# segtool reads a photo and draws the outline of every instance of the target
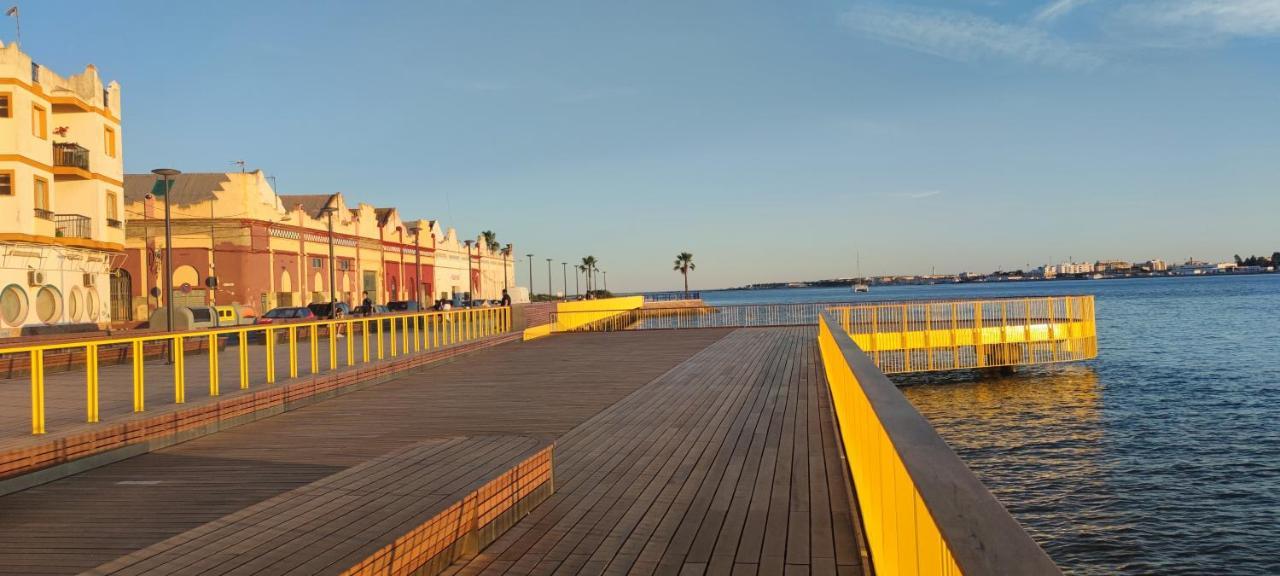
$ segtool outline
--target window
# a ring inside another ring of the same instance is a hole
[[[32,134],[42,139],[47,139],[47,122],[46,109],[38,105],[33,105],[32,110]]]
[[[0,195],[6,196],[10,196],[14,195],[13,182],[14,173],[11,171],[0,171]]]
[[[107,156],[114,158],[117,156],[117,141],[115,129],[107,125],[104,129],[104,150]]]
[[[21,325],[26,319],[28,312],[28,301],[26,292],[22,287],[15,284],[9,284],[0,294],[0,317],[6,325],[13,326]]]
[[[10,118],[12,114],[11,109],[11,94],[7,93],[0,93],[0,118]]]
[[[312,257],[311,260],[311,267],[317,269],[322,267],[322,259],[318,257]]]
[[[36,210],[50,211],[50,205],[48,185],[48,181],[40,176],[34,176],[34,184],[35,206]]]
[[[118,220],[118,215],[117,198],[116,194],[112,192],[108,192],[106,195],[106,217],[111,220]]]

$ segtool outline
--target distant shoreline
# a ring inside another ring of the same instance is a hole
[[[1207,274],[1153,274],[1131,275],[1104,275],[1098,278],[1094,278],[1088,275],[1073,275],[1069,277],[1041,278],[1026,278],[1010,279],[986,277],[978,279],[888,282],[869,281],[872,287],[891,287],[984,284],[1026,283],[1031,282],[1086,281],[1166,278],[1207,278],[1261,276],[1279,274],[1279,271],[1266,272],[1217,273]],[[797,289],[849,287],[854,283],[854,279],[846,280],[826,280],[807,283],[786,283],[751,285],[727,288],[702,289],[696,291],[701,293],[714,292]],[[656,291],[647,293],[669,292],[671,291]]]

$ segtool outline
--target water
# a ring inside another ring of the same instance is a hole
[[[1273,574],[1280,573],[1280,314],[1280,275],[880,287],[870,294],[854,296],[848,288],[703,292],[709,304],[991,297],[1039,294],[1096,294],[1100,357],[1091,362],[1022,371],[1004,378],[964,373],[899,378],[903,391],[962,458],[1064,570],[1074,574]]]

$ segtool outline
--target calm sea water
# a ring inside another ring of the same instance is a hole
[[[1039,294],[1096,294],[1100,355],[1094,362],[1022,371],[1006,377],[960,374],[899,379],[903,392],[1029,532],[1067,572],[1079,574],[1280,574],[1280,320],[1280,275],[953,285],[877,288],[860,299],[958,298]],[[704,300],[712,304],[856,300],[847,288],[704,292]]]

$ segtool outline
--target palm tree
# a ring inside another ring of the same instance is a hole
[[[595,257],[590,255],[582,258],[582,264],[578,267],[585,272],[587,277],[587,294],[590,295],[593,289],[593,272],[597,269],[598,261]]]
[[[684,278],[684,293],[687,298],[688,292],[688,273],[697,268],[693,262],[693,255],[688,252],[681,252],[676,258],[673,270],[681,272]]]
[[[496,252],[500,249],[501,245],[496,238],[496,233],[490,230],[486,230],[481,233],[482,238],[491,253]]]

